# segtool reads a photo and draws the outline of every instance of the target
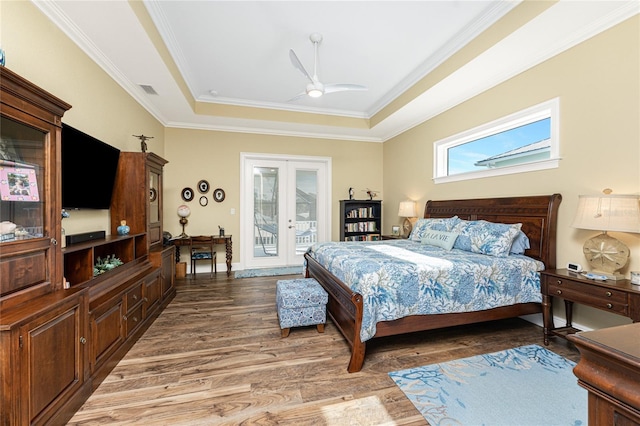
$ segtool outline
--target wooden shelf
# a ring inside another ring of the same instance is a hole
[[[62,250],[64,261],[64,276],[66,280],[72,286],[77,286],[104,275],[108,275],[122,267],[134,261],[146,258],[148,254],[146,238],[146,233],[121,236],[108,236],[104,239],[97,240],[70,245]],[[125,264],[98,276],[93,275],[94,266],[99,258],[103,259],[114,255]]]

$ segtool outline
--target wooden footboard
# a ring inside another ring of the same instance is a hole
[[[363,300],[361,295],[352,291],[341,281],[323,267],[314,259],[307,254],[305,254],[307,264],[306,273],[306,277],[315,278],[323,287],[327,292],[329,296],[327,306],[327,312],[335,325],[344,336],[351,348],[351,358],[348,367],[348,372],[355,372],[360,371],[364,362],[366,343],[361,341],[360,336],[360,331],[362,322],[363,304]]]
[[[430,201],[426,204],[424,217],[449,217],[456,215],[465,220],[484,220],[503,223],[522,223],[522,229],[530,239],[531,248],[525,254],[541,261],[549,268],[555,268],[557,211],[561,200],[560,193],[547,196],[532,196],[467,200]],[[323,286],[329,295],[327,310],[329,316],[351,346],[351,357],[348,367],[349,372],[359,372],[364,364],[366,344],[360,339],[363,309],[363,297],[356,293],[307,254],[305,254],[307,265],[306,276],[314,278]],[[527,303],[496,308],[482,311],[461,313],[411,316],[392,321],[377,323],[375,337],[379,337],[507,318],[541,312],[541,303]]]

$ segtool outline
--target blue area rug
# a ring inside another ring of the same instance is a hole
[[[431,425],[587,425],[587,391],[579,386],[572,371],[575,363],[537,345],[528,345],[504,351],[389,373],[390,376]]]
[[[283,267],[273,268],[249,269],[244,270],[235,272],[235,278],[240,278],[261,277],[270,276],[303,274],[304,268],[301,264],[300,266]]]

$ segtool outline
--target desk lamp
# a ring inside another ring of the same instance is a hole
[[[416,210],[416,203],[413,201],[401,201],[399,207],[398,216],[405,218],[403,225],[403,236],[408,237],[412,230],[412,226],[411,222],[409,218],[417,217]]]
[[[185,226],[188,222],[187,218],[190,214],[190,209],[188,206],[184,205],[180,205],[177,210],[177,213],[180,218],[179,222],[182,226],[182,234],[178,236],[180,237],[178,238],[188,238],[188,236],[185,232]]]

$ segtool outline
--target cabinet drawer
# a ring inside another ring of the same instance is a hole
[[[563,299],[583,304],[600,309],[615,312],[624,315],[628,315],[628,309],[627,296],[624,292],[593,285],[587,285],[566,280],[558,279],[549,279],[548,291],[549,295],[563,298]]]
[[[142,301],[142,293],[143,283],[139,282],[131,289],[126,293],[127,311],[131,310],[133,307]]]
[[[140,303],[134,308],[129,311],[125,316],[126,329],[126,333],[127,337],[142,323],[142,319],[143,305]]]

